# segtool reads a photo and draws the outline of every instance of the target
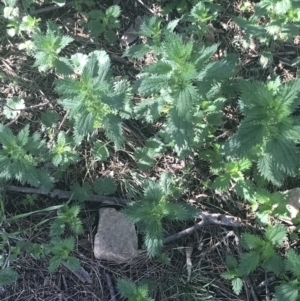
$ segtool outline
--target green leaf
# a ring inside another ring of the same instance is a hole
[[[138,167],[142,170],[147,170],[151,168],[155,163],[155,159],[149,156],[147,149],[137,148],[134,153],[134,158],[137,163]]]
[[[263,177],[269,181],[271,181],[274,185],[281,186],[283,181],[284,176],[283,172],[278,169],[275,162],[273,161],[271,156],[270,155],[266,153],[258,159],[258,161],[257,166],[260,173]]]
[[[63,234],[64,234],[66,226],[65,226],[64,222],[59,219],[56,218],[52,224],[51,223],[50,232],[50,236],[54,237],[55,236],[59,236]]]
[[[124,57],[137,58],[137,59],[141,58],[147,54],[150,50],[150,46],[147,44],[139,44],[131,46],[124,51],[123,56]]]
[[[136,290],[136,286],[134,283],[123,278],[118,278],[117,281],[117,288],[121,295],[126,298],[131,298]]]
[[[161,89],[165,88],[167,85],[167,79],[166,75],[152,75],[149,77],[143,77],[142,80],[137,82],[138,86],[138,92],[142,95],[147,96],[151,96],[151,94],[155,93],[159,93]]]
[[[84,67],[88,59],[88,56],[86,54],[78,53],[74,53],[76,54],[72,55],[70,60],[72,64],[74,71],[77,74],[82,74],[83,70]]]
[[[194,207],[188,204],[184,204],[167,203],[167,204],[163,206],[165,207],[164,209],[166,212],[166,218],[170,220],[174,220],[181,221],[187,220],[195,218],[198,213],[199,215],[199,211]]]
[[[290,175],[294,175],[298,168],[298,151],[294,143],[284,138],[273,138],[268,142],[266,150],[270,155],[272,158],[272,160],[279,170],[282,170],[285,174]]]
[[[71,270],[75,271],[80,269],[80,262],[77,258],[73,257],[69,257],[66,262],[68,266]]]
[[[83,110],[80,115],[79,114],[75,121],[74,132],[74,141],[77,143],[75,144],[80,144],[83,138],[87,135],[93,131],[94,119],[93,115],[86,110]]]
[[[106,16],[110,17],[117,18],[121,15],[121,10],[120,6],[116,5],[112,5],[114,6],[110,6],[105,12]]]
[[[9,285],[16,281],[18,277],[17,271],[16,273],[13,269],[9,268],[11,267],[7,267],[0,270],[0,285]]]
[[[103,121],[103,124],[107,138],[114,142],[117,149],[119,149],[122,147],[124,140],[122,125],[122,121],[120,117],[112,114],[108,114]]]
[[[197,92],[197,89],[191,84],[187,84],[184,88],[176,90],[176,91],[171,94],[175,95],[173,97],[177,100],[176,105],[176,107],[178,111],[178,115],[181,117],[185,117],[190,110],[193,104],[197,99],[199,96]]]
[[[258,124],[255,124],[251,121],[247,120],[243,120],[240,125],[236,134],[229,138],[226,144],[226,152],[230,155],[234,154],[241,155],[247,154],[254,147],[262,143],[264,133],[262,125]]]
[[[227,255],[226,258],[226,265],[229,270],[233,270],[237,268],[237,262],[236,258],[230,255]]]
[[[57,73],[65,75],[72,75],[74,73],[70,62],[67,58],[61,57],[60,57],[53,62],[53,67],[55,67]]]
[[[232,270],[234,271],[229,270],[231,271],[226,271],[222,273],[221,272],[221,277],[227,280],[232,280],[236,278],[236,271]]]
[[[51,127],[58,122],[58,118],[59,116],[56,111],[51,110],[47,110],[47,111],[42,113],[41,118],[42,123],[47,127],[49,128]]]
[[[234,187],[236,192],[238,196],[246,200],[251,202],[255,200],[255,189],[252,183],[248,180],[244,180],[242,181],[238,181]]]
[[[115,193],[117,188],[117,185],[114,179],[109,177],[105,177],[101,178],[98,178],[94,181],[93,188],[95,192],[99,195],[109,195]]]
[[[275,253],[263,263],[263,268],[268,272],[273,272],[276,276],[280,276],[281,274],[284,270],[284,263],[281,256]]]
[[[89,199],[92,195],[92,191],[91,186],[87,183],[83,183],[83,184],[81,187],[80,184],[76,182],[77,183],[73,184],[70,188],[71,193],[72,191],[72,198],[81,202],[83,202]]]
[[[97,141],[97,142],[94,143],[92,153],[95,159],[98,160],[102,161],[106,160],[109,156],[109,152],[107,148],[105,143]]]
[[[235,60],[232,58],[231,60],[227,59],[224,59],[220,61],[214,62],[212,62],[208,64],[199,72],[197,77],[198,81],[204,81],[202,80],[210,81],[214,81],[227,79],[232,76],[234,75]],[[222,70],[222,72],[219,71]]]
[[[192,142],[194,129],[191,123],[187,120],[185,120],[189,118],[184,118],[180,117],[175,109],[171,109],[168,116],[167,121],[165,125],[164,132],[165,139],[174,142],[174,146],[175,150],[180,158],[182,155],[188,153],[191,149]]]
[[[287,230],[285,226],[281,225],[277,225],[270,227],[266,230],[265,234],[265,238],[270,241],[273,245],[277,246],[282,244],[286,238],[287,234]]]
[[[241,293],[243,285],[243,281],[239,278],[236,278],[232,280],[232,287],[235,294],[238,295]]]
[[[254,249],[258,250],[264,246],[265,242],[259,237],[255,235],[247,233],[244,233],[242,237],[242,244],[245,249],[249,250]]]
[[[257,268],[259,263],[259,255],[256,251],[252,251],[247,253],[242,254],[239,267],[238,266],[239,274],[242,276],[246,276]]]
[[[163,240],[159,231],[158,228],[152,228],[151,227],[151,232],[147,231],[144,239],[147,251],[147,253],[150,258],[156,256],[159,252],[161,248],[163,245]],[[149,227],[150,230],[150,226],[154,225],[154,223],[153,222]]]
[[[230,184],[231,177],[229,173],[224,173],[226,174],[221,174],[220,176],[215,179],[211,186],[211,188],[216,189],[222,191],[224,191],[228,189]]]
[[[56,255],[52,257],[49,261],[49,272],[52,273],[56,271],[60,265],[62,261],[62,259],[60,258],[61,257]]]
[[[275,289],[275,297],[276,297],[278,301],[284,300],[291,301],[296,301],[298,300],[299,290],[298,292],[299,287],[299,283],[298,280],[293,280],[289,282],[281,284],[280,286],[276,286]]]
[[[293,250],[291,249],[287,251],[286,264],[286,270],[291,271],[296,277],[300,277],[300,255]]]

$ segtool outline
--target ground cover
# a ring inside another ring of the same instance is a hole
[[[300,258],[298,254],[299,203],[295,189],[296,202],[292,203],[287,191],[299,187],[299,82],[298,78],[299,50],[299,1],[197,1],[189,0],[167,1],[139,0],[113,1],[1,1],[0,92],[0,118],[1,258],[0,289],[1,300],[143,300],[298,300]],[[136,222],[142,253],[137,259],[125,264],[117,264],[93,259],[93,238],[97,229],[98,208],[112,205]]]

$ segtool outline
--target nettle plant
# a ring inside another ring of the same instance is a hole
[[[246,34],[243,43],[246,48],[251,47],[250,39],[253,38],[257,39],[262,45],[268,47],[263,47],[264,49],[261,55],[260,62],[265,69],[273,60],[273,54],[276,44],[273,42],[277,40],[285,41],[289,39],[294,39],[294,37],[298,35],[298,31],[300,19],[300,4],[298,0],[262,0],[255,4],[253,9],[251,2],[246,1],[242,7],[242,10],[246,11],[249,9],[254,11],[249,19],[238,17],[234,18],[234,20],[241,29],[245,31]]]
[[[136,118],[142,119],[148,122],[153,122],[161,117],[165,117],[166,121],[160,134],[168,145],[173,147],[180,157],[191,153],[194,148],[201,146],[222,123],[222,108],[225,102],[222,92],[223,86],[228,78],[233,75],[235,62],[232,57],[217,61],[210,61],[211,57],[217,52],[218,44],[209,47],[203,46],[199,49],[194,47],[194,41],[190,40],[185,42],[181,36],[172,32],[174,27],[163,30],[157,30],[156,40],[152,39],[150,44],[130,48],[124,55],[134,57],[140,57],[145,49],[153,49],[153,62],[143,68],[135,85],[136,92],[144,98],[135,107]],[[145,22],[143,30],[148,26]]]
[[[297,146],[299,142],[299,118],[293,114],[295,110],[299,105],[300,80],[295,80],[282,84],[279,78],[274,79],[276,80],[266,83],[254,81],[253,82],[247,81],[240,82],[240,88],[241,94],[239,102],[239,107],[244,117],[240,124],[236,133],[228,139],[225,145],[225,153],[228,158],[247,158],[251,161],[257,163],[255,173],[257,173],[265,179],[275,185],[279,186],[283,184],[283,180],[288,176],[295,176],[298,171],[299,163],[298,156],[299,150]]]
[[[122,128],[122,118],[129,118],[131,114],[131,90],[129,82],[123,79],[119,80],[114,80],[110,73],[110,60],[108,55],[103,51],[94,51],[89,56],[83,55],[85,65],[76,70],[80,73],[77,77],[68,77],[55,81],[55,91],[60,95],[59,103],[67,110],[69,110],[69,116],[74,122],[74,138],[77,144],[80,144],[83,138],[92,133],[95,129],[104,128],[105,133],[108,138],[115,143],[116,148],[120,148],[124,140]]]
[[[149,296],[149,292],[153,283],[149,283],[149,281],[142,281],[137,285],[132,282],[128,280],[123,278],[119,278],[117,281],[117,288],[120,293],[123,297],[127,298],[128,301],[154,301],[154,299],[150,297]]]
[[[297,28],[300,21],[300,12],[299,14],[300,4],[298,0],[277,0],[273,1],[269,0],[262,0],[255,4],[254,12],[248,20],[247,19],[238,17],[234,19],[236,23],[244,29],[249,37],[256,37],[263,43],[267,44],[271,40],[286,40],[289,38],[293,38],[298,32]],[[247,10],[248,6],[245,6],[245,10]]]
[[[163,228],[162,223],[164,219],[171,220],[180,221],[192,219],[197,213],[196,208],[186,203],[176,203],[171,201],[170,198],[176,189],[173,185],[171,175],[163,172],[159,183],[152,181],[145,181],[144,186],[144,200],[131,203],[129,206],[121,210],[132,222],[137,223],[138,228],[144,235],[144,240],[148,255],[152,257],[159,255],[160,250],[163,245]]]
[[[0,178],[7,180],[17,179],[22,184],[29,184],[35,187],[39,187],[49,191],[53,186],[53,179],[45,168],[42,167],[43,163],[47,162],[50,157],[45,141],[41,139],[40,134],[35,133],[30,137],[29,125],[25,126],[16,136],[12,133],[11,129],[1,124],[0,125]]]
[[[121,14],[121,9],[118,5],[114,5],[107,8],[104,12],[100,10],[92,10],[87,14],[89,19],[87,23],[87,26],[90,31],[92,36],[97,39],[102,35],[111,43],[115,43],[117,39],[117,35],[114,31],[120,27],[120,23],[119,18]]]
[[[51,21],[47,21],[47,27],[45,35],[40,32],[33,34],[31,46],[28,46],[28,53],[36,58],[36,62],[35,60],[34,66],[38,67],[40,72],[45,72],[51,69],[55,69],[57,73],[68,74],[72,74],[72,70],[70,66],[69,62],[65,57],[59,56],[60,52],[73,41],[73,38],[63,34],[60,29],[58,25],[57,25]]]
[[[267,272],[273,272],[277,277],[283,272],[285,267],[283,258],[278,253],[276,249],[286,240],[287,231],[286,227],[279,225],[274,226],[269,226],[266,231],[263,238],[260,238],[259,236],[247,233],[244,233],[242,237],[242,246],[245,251],[240,257],[239,262],[232,256],[227,256],[226,261],[228,271],[223,272],[221,275],[224,279],[231,280],[234,292],[238,295],[242,289],[243,281],[250,273],[254,271],[259,267],[263,268]],[[278,300],[290,300],[284,298]]]

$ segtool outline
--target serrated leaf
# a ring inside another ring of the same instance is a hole
[[[282,259],[282,257],[277,254],[273,254],[271,257],[266,260],[263,264],[264,269],[269,272],[274,272],[276,276],[280,276],[280,275],[284,270],[284,263]]]
[[[260,173],[266,180],[271,181],[274,185],[281,186],[283,181],[284,176],[283,172],[279,170],[273,161],[270,155],[266,153],[258,159],[257,166]]]
[[[92,193],[92,191],[91,186],[87,183],[83,183],[83,184],[81,187],[80,184],[76,182],[76,183],[71,186],[70,189],[72,193],[72,198],[81,202],[83,202],[87,200],[91,197]]]
[[[293,272],[294,275],[298,277],[300,276],[300,255],[293,250],[291,248],[289,251],[288,249],[286,260],[286,266],[285,266],[287,271],[289,271]]]
[[[106,160],[109,156],[109,152],[107,148],[105,143],[97,141],[97,142],[94,143],[92,153],[95,159],[102,161]]]
[[[251,202],[253,202],[255,199],[255,190],[253,185],[252,182],[251,182],[247,180],[242,180],[244,181],[238,181],[234,187],[237,194],[240,197]]]
[[[273,138],[268,142],[266,150],[268,153],[272,158],[272,160],[279,170],[281,170],[285,173],[289,175],[294,175],[297,169],[298,163],[298,150],[294,144],[294,143],[286,139],[282,138]]]
[[[250,252],[242,254],[239,267],[238,266],[239,273],[240,275],[245,276],[246,276],[257,268],[259,263],[259,255],[257,252],[253,251],[251,252]]]
[[[150,50],[150,46],[147,44],[137,44],[139,45],[135,45],[131,46],[124,51],[123,57],[137,58],[137,59],[141,58],[147,54]]]
[[[222,174],[215,179],[211,186],[211,188],[216,189],[222,191],[223,191],[227,190],[230,184],[231,177],[229,173],[224,173],[226,174]]]
[[[136,288],[135,284],[130,281],[127,280],[122,278],[118,278],[117,281],[117,288],[121,295],[126,298],[129,298],[134,295],[135,290],[136,292]]]
[[[106,8],[105,14],[109,17],[117,18],[119,17],[121,13],[121,9],[120,6],[116,5],[112,5],[114,6],[110,6],[107,10]]]
[[[55,124],[57,123],[59,115],[55,112],[57,111],[50,110],[46,110],[48,111],[42,113],[41,118],[42,123],[47,127],[51,127]]]
[[[52,273],[56,271],[60,265],[62,261],[62,260],[59,256],[55,255],[57,256],[54,256],[50,259],[49,264],[49,272]]]
[[[193,104],[197,99],[199,95],[198,94],[197,90],[192,84],[188,84],[183,88],[172,93],[172,95],[176,101],[176,107],[178,111],[178,115],[181,117],[185,117],[186,115],[190,110]]]
[[[276,297],[278,301],[284,301],[282,300],[291,301],[296,301],[298,300],[299,290],[298,292],[299,287],[299,283],[297,280],[293,280],[288,283],[284,283],[279,286],[276,286],[275,289],[275,297]]]
[[[16,281],[18,277],[17,271],[16,273],[12,268],[8,267],[7,267],[0,270],[0,285],[9,285]]]
[[[122,147],[124,140],[122,125],[122,121],[120,117],[112,114],[107,114],[103,121],[103,124],[105,132],[105,133],[108,139],[115,143],[115,146],[118,150]]]
[[[64,75],[71,75],[73,74],[73,70],[70,62],[67,58],[63,57],[60,57],[53,62],[53,66],[55,69],[57,73]]]
[[[254,249],[258,249],[259,250],[263,245],[264,247],[264,241],[259,237],[255,235],[247,233],[244,233],[242,237],[242,243],[244,248],[248,250]]]
[[[221,277],[227,280],[231,280],[235,278],[236,276],[236,272],[234,271],[226,271],[222,273],[221,272]]]
[[[227,255],[226,258],[226,266],[227,266],[229,270],[233,270],[233,269],[237,268],[237,262],[236,258],[230,255]]]
[[[233,60],[224,59],[216,62],[212,62],[208,64],[198,73],[197,77],[198,81],[202,81],[205,80],[209,81],[221,80],[226,79],[230,77],[234,74],[235,61]],[[219,71],[222,70],[222,72]]]
[[[109,195],[115,193],[117,188],[117,185],[114,179],[109,177],[105,177],[101,178],[98,178],[94,181],[93,188],[95,192],[99,195]]]
[[[232,280],[232,287],[235,294],[238,295],[241,293],[243,285],[243,281],[239,278],[236,278]]]
[[[149,156],[154,157],[162,155],[164,152],[166,147],[165,147],[164,143],[162,143],[159,139],[155,138],[151,138],[147,140],[145,144],[145,149],[146,149]]]
[[[151,168],[154,165],[155,161],[152,157],[150,157],[146,149],[138,148],[134,153],[134,158],[138,166],[141,170],[147,170]]]
[[[281,225],[274,225],[276,226],[270,227],[268,228],[265,233],[265,238],[271,242],[272,244],[276,246],[282,244],[286,238],[287,232],[287,230],[285,226]]]
[[[144,77],[140,80],[142,81],[137,82],[138,86],[138,90],[141,95],[147,96],[151,96],[151,94],[155,93],[159,93],[161,89],[165,88],[167,85],[167,79],[165,75],[152,75],[149,77]]]
[[[70,59],[74,69],[74,72],[78,74],[82,74],[83,70],[84,67],[88,59],[88,57],[86,54],[78,53],[77,53],[73,55],[72,54],[71,59]]]
[[[264,131],[263,127],[259,124],[255,124],[252,122],[247,120],[243,120],[240,125],[236,134],[230,137],[226,143],[226,152],[229,156],[233,154],[242,155],[247,154],[254,146],[261,143],[263,139]]]
[[[69,257],[66,262],[68,266],[71,270],[75,271],[80,269],[80,262],[77,258],[73,257]]]

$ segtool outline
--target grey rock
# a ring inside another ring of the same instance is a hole
[[[291,215],[291,218],[295,218],[299,211],[300,207],[300,188],[295,188],[288,191],[289,195],[289,200],[287,205],[287,209],[288,209]]]
[[[94,243],[94,256],[98,259],[102,259],[119,263],[121,263],[132,259],[138,255],[138,240],[134,224],[130,221],[120,212],[119,212],[113,208],[101,208],[99,211],[99,220],[97,232],[95,236]]]

